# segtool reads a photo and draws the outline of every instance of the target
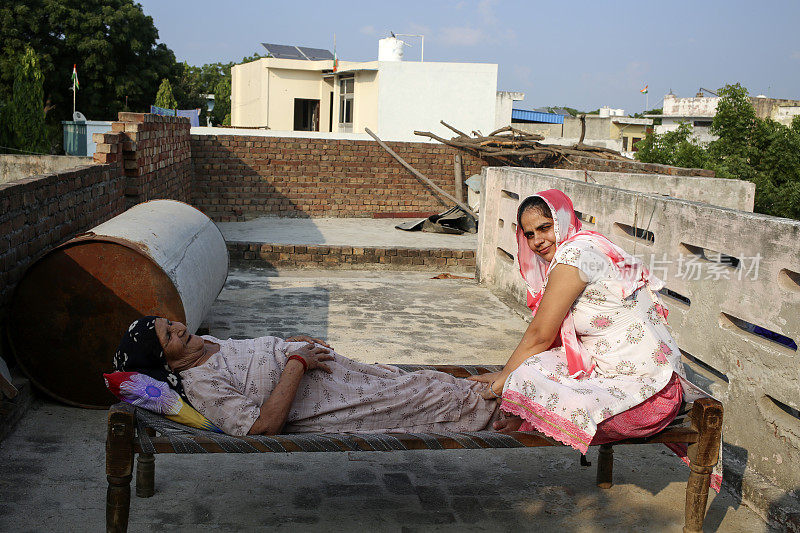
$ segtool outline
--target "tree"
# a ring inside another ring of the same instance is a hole
[[[709,144],[709,159],[718,175],[723,177],[753,180],[755,169],[750,163],[751,156],[755,145],[755,135],[758,124],[758,120],[746,89],[737,83],[733,85],[727,85],[719,91],[720,98],[710,132],[719,137]]]
[[[10,99],[0,91],[0,153],[5,153],[5,147],[13,148],[14,141],[13,136],[13,131],[10,124],[11,120],[11,110]]]
[[[215,99],[214,116],[216,124],[231,125],[231,80],[229,76],[220,80],[217,84],[214,91]]]
[[[181,74],[178,82],[174,87],[175,96],[181,108],[202,108],[201,114],[206,115],[206,100],[205,95],[212,93],[215,97],[215,105],[212,114],[212,123],[217,124],[230,124],[231,69],[234,65],[246,63],[265,57],[259,54],[255,54],[243,58],[239,63],[231,62],[225,63],[219,62],[206,64],[201,66],[191,66],[185,63],[181,64]]]
[[[46,135],[43,88],[43,78],[38,59],[33,50],[29,46],[20,58],[16,67],[10,113],[10,119],[14,147],[21,150],[32,152],[49,152],[49,148]]]
[[[0,4],[0,94],[10,92],[16,59],[28,44],[38,54],[44,81],[44,97],[54,107],[47,114],[47,122],[60,130],[60,121],[72,119],[72,96],[68,88],[73,64],[77,64],[81,87],[77,97],[77,108],[91,119],[116,119],[116,113],[124,108],[127,95],[129,108],[137,112],[147,110],[154,100],[159,81],[164,78],[174,80],[180,72],[173,53],[163,44],[157,44],[158,32],[151,18],[143,13],[141,5],[131,0],[3,0]]]
[[[155,103],[156,106],[167,109],[177,109],[178,105],[173,93],[169,80],[163,79],[156,94]]]
[[[644,139],[636,144],[637,151],[636,156],[637,160],[648,163],[656,163],[689,168],[704,168],[707,161],[706,149],[697,143],[692,136],[692,128],[686,123],[681,123],[677,129],[660,134],[655,134],[652,130],[648,131]]]
[[[748,180],[756,185],[754,212],[800,220],[800,117],[795,117],[790,128],[769,119],[758,119],[746,89],[738,83],[721,88],[717,113],[712,123],[711,132],[718,137],[709,143],[707,149],[694,142],[689,124],[682,124],[677,130],[658,135],[649,132],[644,140],[637,144],[637,160],[688,167],[708,168],[715,171],[718,177]]]

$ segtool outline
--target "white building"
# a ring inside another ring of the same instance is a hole
[[[381,55],[379,61],[361,62],[340,61],[334,71],[334,60],[307,60],[270,57],[232,67],[231,125],[235,127],[253,127],[284,131],[311,131],[341,133],[360,133],[369,128],[383,138],[391,140],[423,140],[413,134],[414,130],[430,131],[450,138],[453,133],[439,124],[440,119],[467,133],[476,130],[486,134],[495,129],[499,121],[510,125],[510,106],[501,105],[501,97],[497,92],[497,64],[402,61],[402,53],[386,54],[387,47],[381,44]],[[503,96],[504,100],[521,99],[521,92]],[[508,106],[508,117],[498,118],[505,110]],[[391,37],[381,41],[398,41]]]
[[[650,118],[662,118],[662,125],[655,125],[655,133],[659,134],[676,130],[681,123],[687,123],[692,127],[694,137],[701,142],[707,143],[717,138],[710,133],[710,127],[716,114],[717,106],[721,98],[717,96],[705,96],[701,90],[695,97],[680,98],[671,93],[666,95],[663,102],[663,111],[661,115],[646,115]],[[768,98],[763,95],[749,98],[758,117],[764,119],[769,118],[787,126],[791,124],[794,116],[800,115],[800,101],[783,99]]]

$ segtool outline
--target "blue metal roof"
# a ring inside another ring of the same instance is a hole
[[[512,121],[519,121],[545,123],[563,124],[564,120],[564,116],[559,114],[525,110],[521,109],[512,109]]]

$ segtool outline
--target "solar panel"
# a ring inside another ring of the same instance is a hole
[[[261,43],[267,51],[270,57],[276,58],[302,60],[331,60],[335,58],[330,51],[323,49],[285,45],[265,43]]]
[[[304,47],[297,47],[303,54],[307,56],[309,60],[330,60],[334,59],[333,54],[329,51],[325,49],[314,48]]]
[[[294,46],[282,45],[276,44],[262,43],[270,56],[276,58],[306,60],[305,56]]]

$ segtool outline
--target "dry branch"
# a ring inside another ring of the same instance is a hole
[[[427,137],[449,146],[466,151],[478,157],[494,161],[504,165],[525,167],[554,165],[563,160],[568,156],[578,156],[617,160],[627,160],[618,152],[606,148],[587,145],[582,142],[585,131],[585,119],[584,117],[581,140],[572,146],[546,145],[536,142],[543,140],[543,136],[526,132],[510,126],[497,129],[485,137],[474,130],[471,137],[441,120],[442,124],[459,136],[447,140],[431,132],[415,131],[415,135]]]

